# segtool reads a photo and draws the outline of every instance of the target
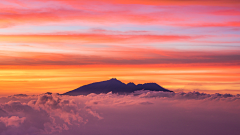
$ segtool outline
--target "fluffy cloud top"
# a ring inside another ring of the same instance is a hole
[[[87,96],[63,96],[55,94],[44,94],[36,96],[17,95],[1,98],[0,113],[0,135],[47,135],[61,135],[70,134],[74,135],[83,134],[89,135],[100,134],[109,135],[114,134],[118,135],[127,134],[135,134],[142,135],[149,134],[156,135],[160,134],[165,135],[171,135],[178,134],[189,135],[193,134],[200,135],[204,134],[208,135],[217,134],[221,135],[228,134],[237,135],[239,132],[238,124],[240,120],[239,111],[240,113],[240,95],[222,94],[209,94],[196,92],[182,93],[154,92],[155,91],[138,91],[130,95],[119,95],[110,93],[106,94],[91,94]]]

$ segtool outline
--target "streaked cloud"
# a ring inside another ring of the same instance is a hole
[[[239,89],[239,47],[240,39],[239,18],[240,9],[238,0],[212,0],[208,1],[190,0],[186,1],[172,0],[135,0],[131,1],[117,0],[93,0],[89,1],[77,0],[1,0],[0,3],[0,66],[1,94],[13,93],[18,92],[18,88],[27,93],[40,93],[43,91],[65,92],[81,85],[95,81],[100,81],[114,77],[118,77],[126,82],[133,81],[141,83],[147,81],[153,81],[163,85],[170,89],[179,90],[184,89],[197,89],[227,91],[234,93]],[[13,117],[16,121],[21,122],[20,118]],[[210,71],[201,73],[194,71]],[[180,73],[189,69],[189,72]],[[166,70],[166,74],[161,73]]]

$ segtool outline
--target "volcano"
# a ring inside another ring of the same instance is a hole
[[[62,95],[69,95],[73,96],[82,95],[87,95],[93,93],[97,94],[104,93],[109,93],[109,92],[121,94],[129,94],[134,92],[135,91],[141,90],[160,91],[169,92],[173,92],[162,87],[155,83],[149,83],[139,84],[135,85],[135,84],[131,82],[127,84],[123,83],[115,78],[112,78],[112,79],[104,81],[92,83],[87,85],[85,85],[71,91],[65,93]]]

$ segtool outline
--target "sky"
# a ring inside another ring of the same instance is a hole
[[[64,93],[86,84],[116,78],[125,83],[132,82],[137,83],[155,82],[167,89],[177,92],[182,92],[197,91],[209,93],[221,93],[240,94],[240,0],[190,0],[186,1],[174,0],[87,0],[0,0],[0,95],[27,94],[38,94],[47,92],[60,93]]]
[[[239,135],[240,107],[240,0],[235,0],[0,0],[0,135],[77,135],[81,134],[88,135],[148,135],[204,135]],[[163,87],[174,92],[169,92],[142,90],[126,95],[121,95],[112,93],[71,96],[61,94],[87,84],[111,79],[116,78],[125,83],[133,82],[137,84],[148,83],[157,83]]]

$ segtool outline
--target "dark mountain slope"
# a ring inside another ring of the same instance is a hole
[[[114,78],[111,79],[106,81],[92,83],[87,85],[82,86],[74,90],[65,93],[62,95],[70,95],[74,96],[79,95],[87,95],[91,93],[99,94],[102,93],[107,93],[112,91],[112,93],[126,94],[131,93],[138,90],[145,90],[158,91],[173,92],[162,87],[155,83],[148,83],[135,85],[134,83],[130,83],[126,84]]]

